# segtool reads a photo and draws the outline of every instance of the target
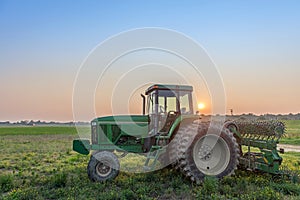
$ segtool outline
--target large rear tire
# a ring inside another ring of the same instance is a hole
[[[178,167],[179,155],[181,151],[179,149],[179,145],[182,138],[182,133],[185,131],[183,131],[180,129],[179,129],[168,145],[167,150],[167,156],[168,154],[170,164],[176,169],[178,169]]]
[[[188,130],[180,142],[179,150],[181,151],[179,161],[179,165],[183,173],[193,181],[199,183],[203,180],[205,176],[213,176],[219,178],[229,175],[233,174],[237,168],[239,156],[239,147],[232,133],[227,129],[223,127],[221,131],[218,127],[210,127],[210,132],[207,134],[208,126],[196,126],[191,124],[186,130]]]
[[[102,182],[104,181],[113,179],[118,175],[120,167],[119,161],[117,157],[114,153],[106,151],[100,151],[92,155],[88,164],[87,170],[90,180],[98,182]]]

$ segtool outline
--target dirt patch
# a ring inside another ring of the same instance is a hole
[[[300,146],[294,145],[280,144],[278,144],[279,149],[280,148],[282,148],[286,151],[284,152],[300,152]]]

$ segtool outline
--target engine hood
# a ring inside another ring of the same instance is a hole
[[[115,116],[106,116],[97,118],[92,121],[93,122],[97,122],[101,124],[104,123],[123,123],[148,123],[149,121],[149,116],[147,115],[117,115]]]

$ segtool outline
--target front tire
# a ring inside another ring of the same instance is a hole
[[[119,173],[120,166],[119,161],[117,157],[114,153],[106,151],[101,151],[92,155],[88,164],[87,170],[89,179],[93,181],[100,182],[102,182],[108,180],[114,179]]]

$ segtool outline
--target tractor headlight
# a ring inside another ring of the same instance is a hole
[[[97,144],[98,143],[97,130],[96,121],[94,126],[92,122],[91,133],[92,144]]]

